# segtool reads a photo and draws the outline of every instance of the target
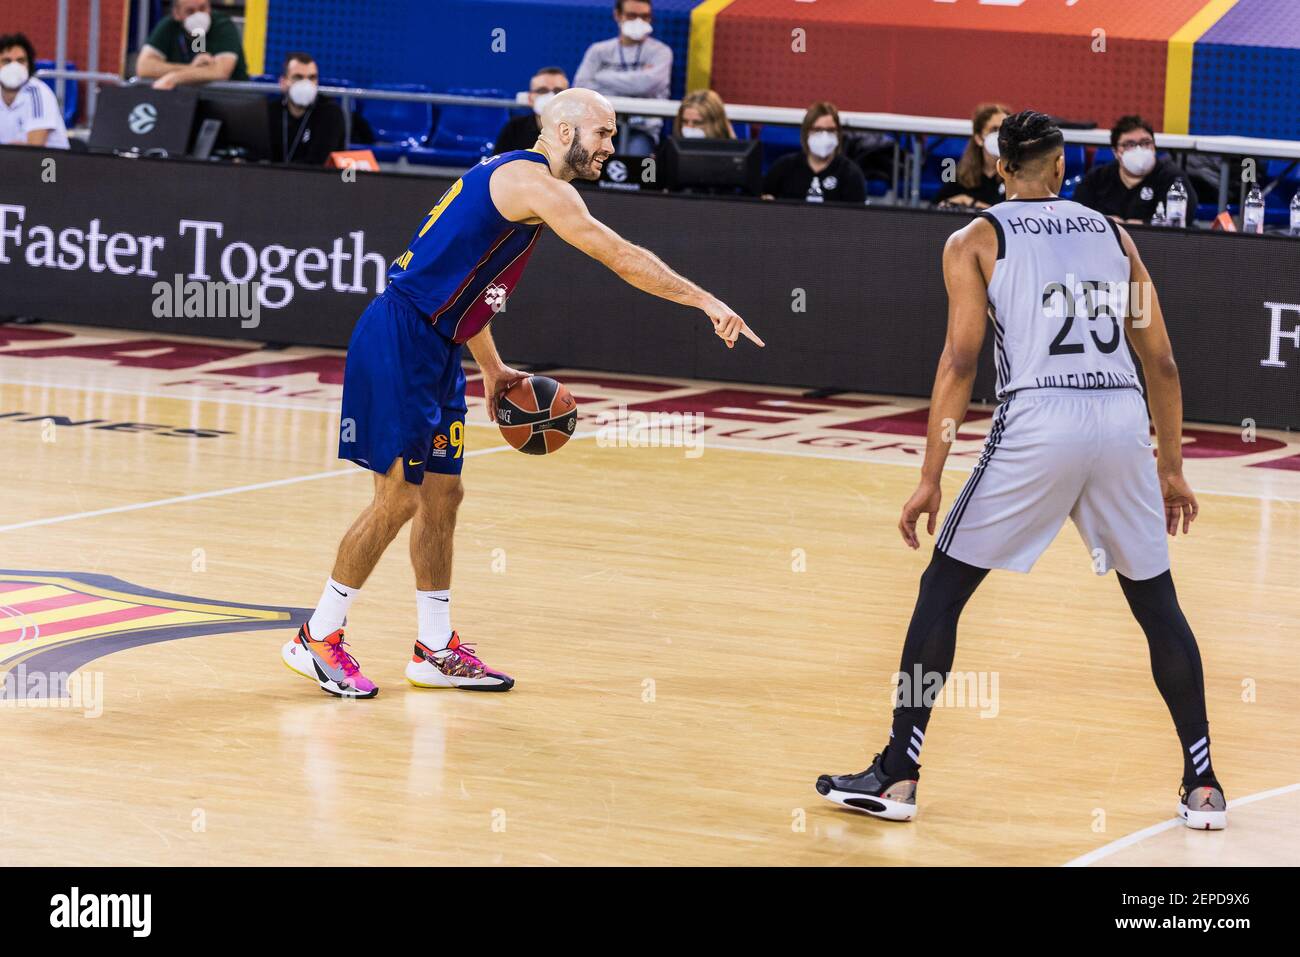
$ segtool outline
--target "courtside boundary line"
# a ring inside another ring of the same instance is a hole
[[[162,499],[116,506],[84,512],[67,514],[0,526],[0,533],[28,528],[45,526],[82,519],[208,499],[352,474],[359,475],[364,471],[354,465],[348,468],[297,476],[240,486],[195,493]],[[508,444],[465,452],[466,457],[485,455],[512,449]]]
[[[0,377],[0,385],[29,386],[45,389],[70,389],[87,393],[104,393],[110,395],[134,395],[141,398],[158,399],[172,399],[178,402],[211,402],[223,406],[239,406],[297,412],[320,412],[338,416],[338,408],[322,408],[315,406],[292,406],[249,399],[228,398],[211,395],[181,395],[129,389],[112,389],[108,387],[65,384],[61,382],[38,382]],[[895,465],[906,468],[919,468],[920,462],[873,462],[869,459],[853,459],[848,456],[790,449],[752,449],[746,447],[700,444],[701,449],[729,452],[752,452],[756,455],[787,455],[791,458],[817,459],[861,465]],[[1300,495],[1265,495],[1249,492],[1223,492],[1217,489],[1195,489],[1200,495],[1221,495],[1228,498],[1248,498],[1258,502],[1300,502]],[[971,472],[975,464],[955,463],[950,459],[944,465],[944,472]],[[280,481],[284,484],[332,475],[342,475],[347,469],[341,471]],[[7,532],[17,528],[27,528],[26,524],[0,525],[0,532]],[[581,431],[571,438],[594,438],[598,433]],[[184,497],[175,499],[162,499],[159,504],[187,501]],[[491,423],[471,423],[466,423],[482,429],[491,428]],[[238,490],[249,492],[265,486],[250,485]],[[465,451],[465,455],[480,455],[486,451],[496,450]],[[83,512],[78,518],[87,518],[101,512]],[[235,490],[228,490],[223,494],[234,494]]]
[[[1135,845],[1148,838],[1176,826],[1183,826],[1182,818],[1172,818],[1113,841],[1099,848],[1066,862],[1062,867],[1086,867],[1119,851]],[[1227,806],[1230,811],[1253,803],[1300,790],[1300,782],[1272,789],[1229,801]]]
[[[26,386],[44,389],[59,389],[116,395],[152,398],[185,402],[199,402],[281,410],[314,412],[339,414],[339,402],[337,396],[330,399],[331,407],[271,403],[252,399],[171,393],[162,393],[149,391],[14,379],[0,377],[0,385]]]

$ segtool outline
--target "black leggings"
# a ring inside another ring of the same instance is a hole
[[[885,753],[886,773],[897,776],[915,773],[937,689],[919,682],[936,673],[947,678],[954,660],[958,620],[964,608],[989,571],[952,558],[936,549],[921,580],[918,597],[904,644],[899,668],[902,678],[896,695],[890,747]],[[1119,582],[1133,614],[1147,637],[1152,671],[1157,687],[1169,708],[1182,745],[1185,784],[1212,778],[1202,668],[1196,640],[1180,608],[1169,571],[1148,580],[1136,581],[1119,575]],[[929,687],[931,697],[922,697],[922,689]]]

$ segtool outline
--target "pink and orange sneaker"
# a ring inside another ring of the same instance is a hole
[[[447,648],[435,651],[417,640],[411,661],[406,664],[405,675],[407,679],[415,687],[430,688],[450,687],[465,690],[492,691],[508,691],[514,686],[514,679],[504,673],[488,668],[475,654],[473,648],[462,643],[457,633],[453,632]]]
[[[282,661],[297,674],[317,682],[322,690],[337,697],[348,698],[373,698],[379,693],[377,685],[361,673],[358,663],[346,649],[343,628],[338,629],[320,641],[312,638],[304,621],[295,639],[282,646]]]

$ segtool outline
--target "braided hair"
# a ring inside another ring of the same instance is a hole
[[[1026,110],[1007,117],[1003,121],[999,135],[999,149],[1005,170],[1011,174],[1019,173],[1026,164],[1052,154],[1064,144],[1063,134],[1052,118],[1045,114],[1030,110]]]

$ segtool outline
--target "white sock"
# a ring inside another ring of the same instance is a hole
[[[437,651],[446,648],[450,641],[452,632],[450,621],[450,590],[437,590],[425,591],[417,590],[418,636],[420,642],[433,651]]]
[[[332,578],[329,578],[318,604],[308,624],[308,630],[314,640],[322,640],[343,626],[349,609],[360,590],[343,585]]]

